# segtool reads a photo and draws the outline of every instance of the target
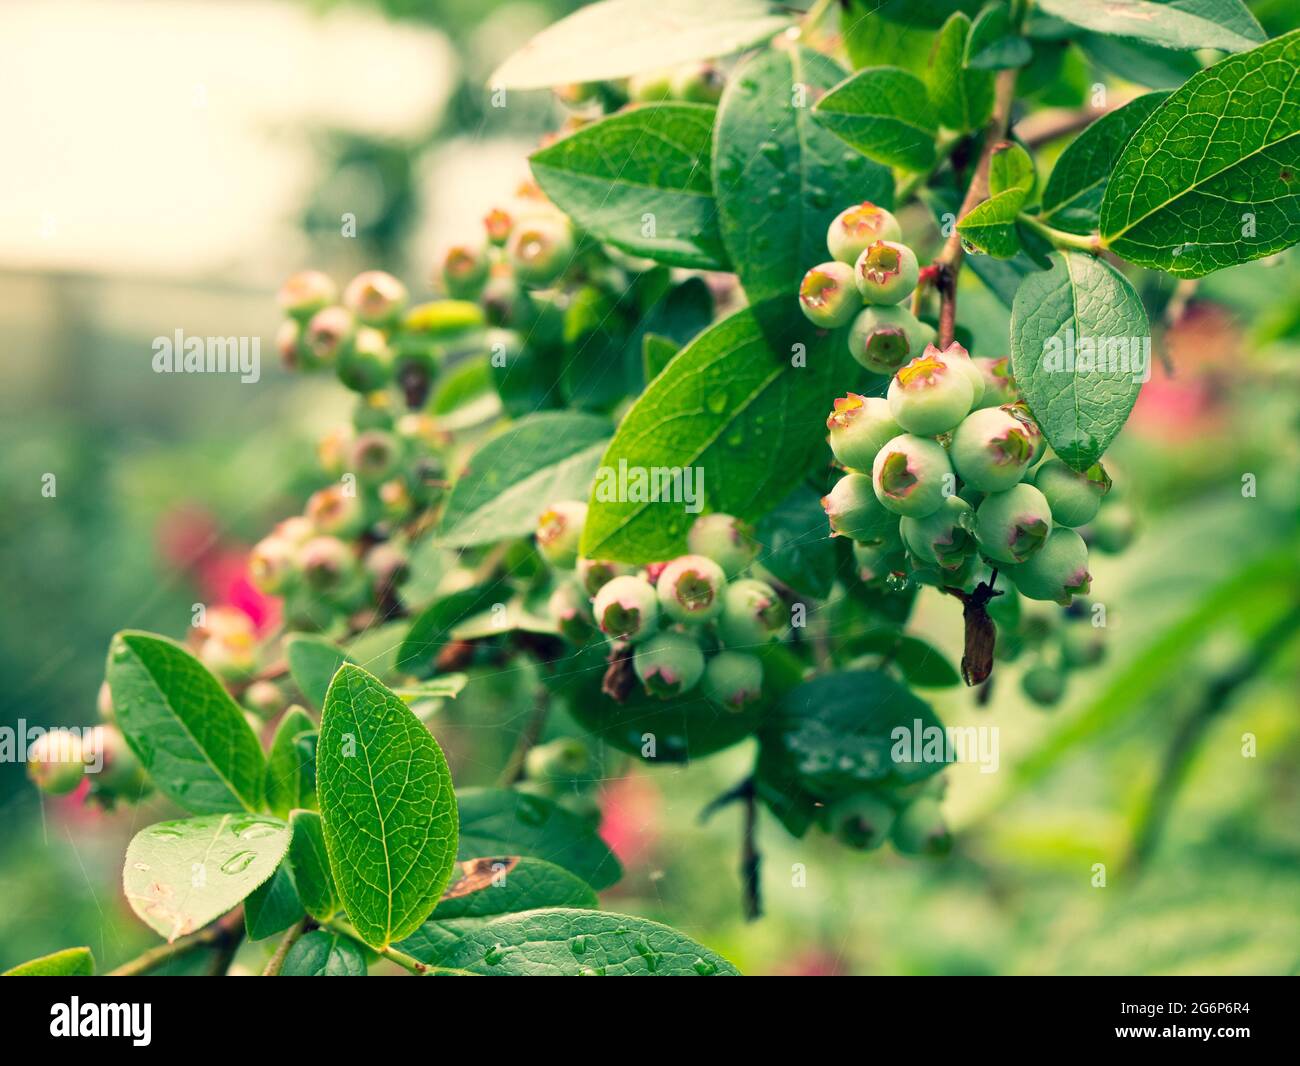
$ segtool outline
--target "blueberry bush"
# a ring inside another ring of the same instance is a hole
[[[1178,280],[1273,255],[1300,241],[1300,30],[1269,38],[1241,1],[1074,0],[868,5],[819,1],[804,13],[754,0],[601,0],[552,25],[497,69],[489,93],[553,90],[565,108],[564,126],[530,156],[532,179],[486,217],[482,242],[451,249],[435,271],[436,298],[422,301],[381,268],[345,283],[306,269],[280,289],[282,362],[355,393],[353,416],[319,441],[323,487],[256,545],[248,565],[258,589],[283,601],[283,627],[260,635],[240,612],[210,608],[185,643],[128,629],[112,639],[94,734],[47,734],[29,763],[37,787],[61,795],[91,778],[90,800],[109,806],[160,793],[184,815],[139,830],[122,861],[128,904],[165,942],[113,973],[144,973],[185,952],[266,940],[266,974],[355,976],[386,960],[416,974],[734,975],[732,963],[691,937],[648,919],[601,910],[596,894],[618,881],[621,866],[599,834],[598,784],[634,765],[688,764],[748,742],[753,770],[712,804],[743,807],[743,910],[761,915],[763,874],[753,824],[769,815],[794,837],[825,832],[847,849],[941,858],[955,843],[943,815],[945,750],[929,757],[914,734],[943,727],[925,691],[969,685],[973,702],[996,707],[1001,664],[1020,659],[1023,695],[1046,710],[1107,651],[1090,559],[1123,551],[1139,533],[1132,498],[1105,458],[1151,372],[1152,326]],[[436,735],[439,707],[503,671],[536,682],[496,788],[456,788]],[[965,653],[954,663],[908,624],[922,595],[962,618]],[[978,347],[961,311],[974,290],[1005,305],[1011,327],[1000,345]],[[92,973],[89,950],[72,948],[10,972]],[[1152,90],[1124,95],[1090,79],[1098,68]]]

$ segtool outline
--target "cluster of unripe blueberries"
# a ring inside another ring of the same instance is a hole
[[[918,273],[915,254],[896,240],[899,225],[890,213],[869,203],[843,211],[831,225],[828,243],[835,260],[810,270],[801,287],[800,304],[817,325],[844,325],[854,318],[849,343],[855,358],[870,370],[892,374],[885,397],[850,394],[836,400],[828,422],[830,448],[847,472],[822,500],[833,532],[852,538],[864,578],[906,577],[910,569],[935,583],[961,587],[971,580],[980,558],[1009,577],[1024,596],[1066,604],[1089,589],[1088,548],[1075,529],[1094,519],[1111,484],[1100,463],[1080,474],[1056,458],[1044,461],[1045,439],[1026,407],[1019,402],[1005,360],[975,359],[957,342],[941,350],[932,343],[933,331],[896,305],[915,289]]]
[[[76,791],[86,779],[91,783],[87,799],[110,810],[119,802],[133,802],[152,789],[142,765],[115,724],[110,693],[106,682],[101,687],[96,707],[103,722],[85,730],[52,729],[33,740],[26,753],[28,777],[42,791],[51,795],[66,795]]]
[[[748,574],[758,550],[747,529],[732,516],[718,513],[700,516],[687,532],[688,554],[641,568],[579,558],[578,545],[587,505],[573,500],[553,503],[540,516],[535,537],[540,554],[560,573],[549,602],[550,612],[565,638],[581,646],[598,632],[615,645],[630,649],[635,676],[649,696],[667,700],[699,690],[711,702],[725,711],[741,712],[762,698],[763,664],[756,651],[783,633],[788,621],[787,607],[770,584]]]

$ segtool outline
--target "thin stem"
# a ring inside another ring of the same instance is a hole
[[[242,939],[243,921],[242,907],[238,909],[216,923],[169,943],[149,949],[133,959],[106,973],[105,976],[139,976],[167,962],[203,948],[223,946],[232,940],[236,948]]]
[[[278,976],[289,951],[305,930],[308,919],[304,918],[295,923],[285,934],[263,971],[262,976]]]
[[[1101,237],[1096,233],[1082,235],[1074,234],[1051,227],[1042,222],[1034,216],[1021,212],[1018,217],[1019,222],[1037,233],[1058,249],[1076,249],[1095,255],[1101,254],[1102,249]]]
[[[425,975],[433,968],[409,955],[391,946],[375,949],[380,956],[417,975]],[[351,924],[342,918],[334,918],[322,923],[323,927],[362,943],[364,941]]]
[[[741,872],[744,894],[744,916],[747,921],[754,921],[762,916],[761,887],[760,871],[761,857],[757,847],[757,795],[754,781],[751,777],[743,794],[743,816]]]

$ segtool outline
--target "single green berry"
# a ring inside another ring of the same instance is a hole
[[[146,773],[139,759],[129,746],[120,730],[112,726],[100,725],[91,730],[83,744],[83,759],[86,774],[92,779],[96,793],[134,799],[143,791],[147,783]]]
[[[545,287],[555,282],[570,264],[574,250],[574,239],[571,225],[564,216],[556,213],[538,215],[521,220],[512,231],[506,249],[508,259],[520,281],[532,286]]]
[[[990,559],[1002,564],[1020,564],[1043,547],[1052,531],[1053,523],[1051,510],[1043,494],[1031,485],[1020,483],[1006,491],[989,494],[977,509],[976,534],[981,551]]]
[[[998,358],[973,358],[972,361],[980,371],[984,381],[983,395],[973,405],[978,408],[996,407],[1017,402],[1018,391],[1010,369],[1010,361],[1008,357]]]
[[[593,597],[607,584],[616,577],[632,573],[632,568],[626,565],[610,561],[579,559],[576,566],[576,572],[579,584],[589,597]]]
[[[303,345],[314,361],[323,364],[333,365],[352,340],[355,332],[355,319],[351,312],[341,306],[329,306],[315,313],[307,324],[303,338]]]
[[[82,781],[84,770],[82,738],[80,734],[67,729],[54,729],[39,736],[29,746],[27,752],[27,772],[30,779],[40,790],[52,795],[63,795],[74,791]]]
[[[591,781],[598,775],[599,770],[591,749],[580,737],[563,737],[531,748],[525,759],[525,767],[528,778],[537,781],[560,783],[571,783],[577,781]]]
[[[761,660],[757,656],[734,651],[721,651],[710,659],[705,670],[703,681],[703,691],[710,700],[729,711],[738,712],[755,703],[762,697],[763,668]]]
[[[1097,516],[1103,499],[1111,487],[1111,480],[1100,463],[1096,463],[1084,473],[1078,473],[1060,460],[1054,459],[1042,464],[1034,474],[1034,483],[1048,500],[1055,522],[1060,526],[1077,527],[1089,523]]]
[[[926,436],[944,433],[952,429],[969,413],[974,390],[967,376],[944,359],[938,349],[930,344],[922,354],[899,369],[891,381],[888,390],[889,407],[895,421],[909,433]]]
[[[464,299],[440,299],[423,303],[411,308],[403,317],[401,325],[404,331],[420,334],[428,338],[440,341],[453,341],[467,338],[474,339],[486,323],[484,309],[477,303]]]
[[[687,546],[690,553],[713,559],[730,579],[745,569],[755,560],[758,548],[749,527],[731,515],[720,513],[702,515],[694,521],[687,534]]]
[[[847,324],[862,307],[862,301],[855,285],[853,267],[837,261],[830,261],[812,268],[803,277],[799,292],[799,305],[804,314],[814,325],[825,328],[835,328]]]
[[[250,580],[259,591],[268,595],[277,595],[285,589],[297,572],[297,545],[282,537],[272,534],[259,541],[250,552],[248,566]]]
[[[673,69],[659,69],[634,75],[628,79],[628,99],[636,103],[656,103],[671,99],[673,94]]]
[[[344,348],[339,354],[336,365],[336,372],[339,379],[347,388],[360,393],[369,393],[384,387],[392,379],[395,357],[394,353],[383,333],[371,327],[362,327],[357,330],[352,343]]]
[[[845,209],[833,220],[828,229],[827,240],[828,250],[834,259],[846,264],[854,265],[864,250],[877,241],[899,241],[901,237],[901,228],[893,215],[885,209],[866,201]]]
[[[1057,527],[1052,530],[1040,549],[1020,564],[1009,569],[1008,574],[1021,594],[1031,599],[1057,602],[1062,605],[1069,605],[1074,595],[1085,594],[1090,590],[1091,576],[1088,569],[1088,549],[1081,536],[1073,530],[1066,527]]]
[[[595,620],[601,631],[613,640],[640,641],[654,633],[657,628],[659,611],[658,598],[655,588],[642,577],[624,575],[615,578],[600,589],[594,600]]]
[[[1067,624],[1062,630],[1061,637],[1062,660],[1068,668],[1084,668],[1094,666],[1101,662],[1105,656],[1106,646],[1103,630],[1086,622],[1074,621]]]
[[[337,588],[353,574],[356,560],[350,548],[345,542],[334,536],[317,536],[304,544],[298,554],[298,567],[302,572],[308,585],[314,589],[321,591]]]
[[[483,250],[460,245],[449,249],[444,257],[441,273],[443,285],[448,295],[457,300],[476,300],[481,293],[489,275],[489,262]]]
[[[339,478],[348,468],[349,457],[355,437],[355,433],[350,425],[342,424],[327,430],[317,442],[316,455],[322,470],[331,478]]]
[[[210,636],[200,645],[197,656],[207,669],[225,682],[238,683],[249,679],[257,668],[255,641],[251,633],[233,633]]]
[[[548,600],[548,610],[551,617],[556,623],[562,636],[576,644],[584,643],[592,631],[591,602],[584,590],[574,581],[566,580],[556,585]]]
[[[1025,671],[1021,678],[1021,686],[1024,693],[1032,702],[1041,706],[1052,706],[1059,702],[1065,692],[1066,676],[1061,670],[1046,664],[1038,664]]]
[[[491,209],[483,219],[485,229],[489,243],[496,247],[504,246],[514,225],[514,218],[507,209],[498,206]]]
[[[365,525],[364,507],[361,500],[355,493],[345,490],[344,485],[331,485],[314,493],[308,498],[305,515],[314,531],[323,534],[344,537],[355,536]]]
[[[877,499],[888,510],[896,514],[919,518],[936,512],[950,492],[954,480],[948,453],[940,444],[926,438],[910,434],[900,434],[886,443],[875,457],[872,476],[873,488]]]
[[[919,273],[919,266],[914,252],[906,245],[893,241],[878,240],[863,250],[854,265],[854,281],[864,302],[875,305],[895,305],[906,299],[915,289]]]
[[[972,408],[979,408],[986,388],[984,373],[971,357],[965,347],[954,341],[940,352],[940,358],[960,371],[971,381],[973,393]]]
[[[397,278],[383,271],[372,270],[363,272],[351,280],[344,291],[342,303],[364,324],[378,327],[389,326],[399,318],[407,303],[408,296],[406,288]]]
[[[719,625],[719,633],[724,643],[733,648],[755,647],[767,643],[784,628],[787,620],[787,608],[770,584],[756,579],[741,579],[728,584],[723,595],[723,607]]]
[[[870,372],[891,375],[926,348],[934,339],[934,328],[917,320],[907,308],[895,305],[879,305],[864,308],[854,320],[848,336],[849,351],[857,362]]]
[[[891,415],[887,400],[880,397],[866,397],[852,392],[834,401],[833,411],[827,420],[829,444],[836,459],[844,466],[853,471],[866,472],[871,470],[876,455],[883,446],[902,431]]]
[[[950,458],[957,473],[964,483],[981,492],[1002,492],[1019,483],[1028,469],[1041,435],[1037,425],[1021,416],[1018,409],[1010,407],[976,409],[967,415],[954,431],[950,448]]]
[[[679,557],[668,563],[659,574],[656,587],[661,610],[676,622],[694,623],[709,621],[721,614],[723,603],[722,593],[726,585],[726,575],[718,563],[702,555],[691,554]]]
[[[673,70],[670,79],[672,97],[682,101],[707,104],[718,104],[726,81],[721,72],[714,64],[707,62],[685,64]]]
[[[541,555],[553,566],[563,569],[572,569],[577,563],[578,547],[587,512],[587,505],[580,501],[568,500],[554,503],[539,516],[536,532],[536,542]]]
[[[693,689],[700,680],[705,670],[705,660],[699,645],[693,637],[680,632],[664,632],[655,635],[637,646],[633,659],[634,671],[648,694],[666,699],[682,694]]]
[[[384,480],[392,474],[398,464],[400,449],[397,441],[392,434],[381,430],[369,430],[356,436],[352,442],[348,457],[348,469],[356,474],[363,483],[374,484]]]
[[[302,324],[297,319],[289,318],[283,321],[278,328],[275,337],[275,347],[282,364],[286,369],[295,370],[305,366],[313,358],[303,345],[304,330]]]
[[[827,811],[828,827],[833,836],[843,844],[856,850],[869,851],[880,847],[888,837],[896,817],[894,809],[873,795],[863,793],[845,797],[832,803]]]
[[[1029,433],[1030,440],[1035,446],[1033,455],[1030,461],[1031,467],[1038,463],[1043,456],[1047,447],[1046,438],[1039,428],[1035,419],[1027,404],[1017,399],[1016,403],[1003,405],[1010,414],[1032,429]]]
[[[285,708],[287,702],[281,687],[269,680],[261,679],[252,682],[242,694],[242,704],[264,721],[273,717]]]
[[[337,300],[338,290],[333,281],[324,273],[314,270],[306,270],[291,275],[282,285],[277,295],[277,303],[282,310],[300,321],[304,321]]]
[[[934,513],[921,518],[903,517],[899,523],[902,540],[917,559],[945,570],[958,570],[975,546],[973,534],[974,512],[968,503],[956,496],[947,496]]]
[[[1097,516],[1087,527],[1088,542],[1098,550],[1107,554],[1116,554],[1125,550],[1132,541],[1137,532],[1137,518],[1133,510],[1126,502],[1108,502],[1101,507]]]
[[[952,839],[942,814],[940,803],[934,798],[923,796],[913,801],[899,813],[892,828],[891,838],[898,851],[904,854],[933,855],[944,855],[951,849]]]
[[[853,540],[871,544],[883,543],[897,527],[897,517],[877,498],[871,476],[850,472],[840,479],[820,502],[827,515],[833,535],[847,536]]]

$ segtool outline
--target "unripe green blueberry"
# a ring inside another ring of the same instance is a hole
[[[703,678],[703,690],[708,699],[729,711],[738,712],[758,701],[762,694],[763,667],[761,660],[757,656],[729,650],[719,652],[708,661]]]
[[[953,466],[965,484],[985,493],[1005,491],[1019,483],[1028,469],[1041,435],[1036,424],[1020,416],[1017,409],[1008,407],[978,409],[967,415],[954,431],[949,451]]]
[[[636,576],[624,575],[615,578],[600,589],[594,600],[595,620],[601,631],[613,640],[623,640],[635,643],[645,639],[656,631],[658,624],[659,608],[656,590],[648,581]]]
[[[888,388],[889,407],[895,421],[909,433],[928,436],[944,433],[952,429],[970,412],[973,395],[973,387],[968,377],[953,365],[943,359],[939,350],[930,344],[921,356],[913,359],[897,371]]]
[[[893,215],[885,209],[865,201],[846,209],[836,216],[828,228],[827,241],[828,250],[834,259],[850,265],[855,264],[864,250],[877,241],[901,241],[901,228]]]
[[[1010,360],[1006,356],[998,358],[973,358],[972,361],[980,371],[984,381],[983,395],[973,405],[978,408],[995,407],[1013,403],[1018,399],[1018,391],[1010,370]]]
[[[940,803],[932,797],[921,796],[910,803],[898,814],[891,831],[891,838],[898,851],[904,854],[933,855],[944,855],[951,849],[952,839],[942,814]]]
[[[670,618],[677,622],[698,623],[711,620],[720,614],[723,606],[723,592],[727,583],[725,573],[715,561],[702,555],[689,554],[674,559],[665,566],[659,575],[656,585],[660,608]]]
[[[1066,676],[1063,671],[1049,665],[1040,663],[1025,671],[1021,678],[1021,687],[1026,696],[1033,702],[1041,706],[1051,706],[1059,702],[1065,692]]]
[[[1034,483],[1048,500],[1055,522],[1060,526],[1077,527],[1091,522],[1097,515],[1104,497],[1111,488],[1111,481],[1100,463],[1095,464],[1084,473],[1078,473],[1060,460],[1054,459],[1042,464],[1035,473]]]
[[[719,633],[724,643],[733,648],[745,648],[765,644],[784,628],[787,620],[786,607],[769,583],[755,579],[741,579],[728,584],[723,595],[723,608],[719,623]]]
[[[348,309],[338,306],[329,306],[315,313],[307,324],[303,339],[303,345],[314,360],[319,363],[333,365],[352,340],[356,325],[354,317]]]
[[[1029,484],[1020,483],[1007,491],[989,494],[977,509],[976,536],[981,550],[986,557],[1002,564],[1020,564],[1043,547],[1052,531],[1053,521],[1050,507],[1040,491]]]
[[[864,303],[876,305],[891,305],[899,303],[912,293],[917,284],[919,268],[915,254],[908,246],[897,242],[880,240],[869,245],[856,260],[854,268],[854,281]]]
[[[592,631],[591,603],[588,597],[575,581],[565,580],[556,585],[548,600],[548,612],[557,625],[562,636],[576,644],[584,643]]]
[[[486,320],[483,308],[477,303],[463,299],[439,299],[420,304],[410,309],[402,319],[403,330],[424,335],[437,340],[449,340],[473,335],[485,325]]]
[[[405,285],[392,275],[382,271],[372,270],[363,272],[352,279],[345,288],[342,302],[363,324],[380,327],[390,325],[399,318],[407,303],[408,295]]]
[[[579,559],[576,566],[577,577],[580,585],[589,597],[595,596],[601,588],[616,577],[632,573],[632,568],[626,565],[610,561]]]
[[[217,677],[228,682],[240,682],[248,679],[257,670],[255,641],[251,633],[227,633],[208,637],[199,647],[198,658]]]
[[[84,770],[82,738],[79,734],[67,729],[54,729],[38,737],[27,749],[27,772],[30,779],[40,790],[52,795],[63,795],[74,791],[82,781]]]
[[[298,546],[282,537],[272,534],[257,543],[250,552],[248,567],[250,580],[258,590],[268,595],[276,595],[284,590],[296,572],[296,565]]]
[[[952,470],[946,450],[935,441],[910,434],[900,434],[886,443],[878,453],[873,464],[872,481],[876,497],[886,509],[896,514],[920,518],[938,511],[952,484]]]
[[[758,547],[748,526],[729,514],[715,513],[701,516],[694,521],[687,534],[687,545],[690,553],[704,556],[713,560],[721,567],[728,578],[732,578],[751,564],[757,555]]]
[[[262,719],[269,719],[285,708],[287,702],[281,688],[270,680],[260,679],[252,682],[243,693],[242,700],[245,707]]]
[[[541,555],[553,566],[563,569],[572,569],[577,563],[578,547],[587,512],[587,505],[581,501],[566,500],[554,503],[539,516],[536,532],[536,542]]]
[[[691,691],[700,680],[705,670],[705,660],[699,645],[693,637],[680,632],[662,632],[651,637],[637,646],[633,658],[634,671],[648,694],[666,699]]]
[[[512,231],[506,249],[507,257],[518,279],[528,285],[544,287],[553,283],[569,267],[574,251],[574,239],[571,225],[564,216],[556,213],[538,215],[521,220]]]
[[[799,292],[799,305],[806,318],[815,325],[824,328],[835,328],[847,324],[862,307],[862,300],[855,285],[853,268],[837,261],[830,261],[811,268],[802,279]]]
[[[973,393],[972,408],[979,408],[986,388],[983,372],[976,364],[965,347],[954,341],[940,352],[940,358],[962,372],[971,381]]]
[[[660,69],[633,75],[628,79],[628,96],[630,101],[637,103],[655,103],[671,99],[673,94],[673,71],[669,69]]]
[[[873,795],[863,793],[845,797],[832,803],[827,811],[828,827],[833,836],[843,844],[856,850],[867,851],[873,850],[882,845],[889,835],[896,818],[894,809]]]
[[[959,569],[974,547],[973,526],[974,512],[968,503],[956,496],[947,496],[934,513],[920,518],[903,517],[899,523],[901,537],[912,554],[921,562],[934,565],[944,570]]]
[[[840,479],[820,502],[827,515],[833,535],[847,536],[856,541],[872,544],[882,543],[897,526],[897,518],[877,497],[871,477],[857,473],[849,473]]]
[[[1038,463],[1044,454],[1047,446],[1045,437],[1040,430],[1034,417],[1027,404],[1017,399],[1015,403],[1004,405],[1007,411],[1028,427],[1033,427],[1029,432],[1030,441],[1035,445],[1034,453],[1030,461],[1031,467]]]
[[[303,322],[322,309],[337,301],[337,288],[332,280],[322,272],[314,270],[306,270],[291,275],[282,285],[277,295],[277,302],[282,311]]]
[[[535,781],[561,783],[594,779],[598,773],[598,768],[588,745],[579,737],[565,737],[532,747],[525,758],[525,767],[528,778]]]
[[[313,493],[308,499],[304,514],[311,524],[313,531],[323,534],[344,537],[352,536],[360,532],[365,523],[364,508],[359,497],[346,491],[342,485],[332,485]]]
[[[514,219],[508,210],[499,206],[491,209],[483,219],[486,234],[490,244],[497,247],[503,247],[514,224]]]
[[[284,367],[291,370],[297,369],[313,358],[310,353],[306,351],[302,343],[304,333],[302,325],[297,319],[288,318],[281,323],[276,332],[275,341],[276,350]]]
[[[721,72],[714,64],[706,62],[684,64],[673,70],[670,78],[671,94],[677,100],[696,103],[715,104],[720,100],[724,86],[725,80]]]
[[[880,305],[864,308],[854,320],[848,338],[849,351],[858,363],[873,373],[892,374],[924,350],[934,337],[933,329],[915,318],[908,309],[895,305]]]
[[[1103,553],[1114,554],[1121,552],[1132,542],[1137,530],[1137,518],[1131,507],[1126,503],[1117,501],[1103,506],[1094,520],[1087,528],[1090,543]]]
[[[299,551],[298,564],[308,585],[319,592],[339,588],[355,571],[355,558],[348,545],[335,536],[318,536],[307,542]]]
[[[398,443],[392,434],[381,430],[370,430],[357,435],[349,448],[348,469],[355,473],[362,482],[372,484],[382,481],[392,473],[397,465],[400,452]]]
[[[460,245],[449,249],[444,258],[441,271],[443,285],[448,295],[459,300],[475,300],[481,293],[489,275],[489,264],[486,256],[482,250]]]
[[[837,460],[848,469],[861,472],[871,471],[877,453],[890,440],[902,432],[890,413],[887,400],[880,397],[866,397],[852,392],[835,400],[833,411],[827,420],[830,447]]]
[[[1074,595],[1089,593],[1091,576],[1088,570],[1088,549],[1080,535],[1067,527],[1053,528],[1039,550],[1027,558],[1025,562],[1010,568],[1008,574],[1021,594],[1031,599],[1055,602],[1067,606]]]
[[[93,782],[97,793],[115,795],[134,795],[140,792],[146,781],[144,768],[118,728],[102,724],[94,728],[83,742],[83,759],[86,773]]]
[[[362,393],[372,392],[387,385],[392,378],[395,359],[395,354],[382,332],[370,327],[361,327],[356,332],[352,343],[340,351],[336,363],[336,372],[341,383],[351,390]]]
[[[1062,630],[1061,639],[1062,660],[1068,668],[1086,668],[1100,663],[1105,656],[1106,646],[1102,629],[1085,622],[1074,621],[1067,624]]]

